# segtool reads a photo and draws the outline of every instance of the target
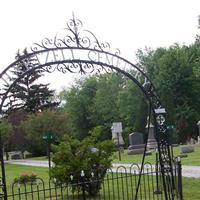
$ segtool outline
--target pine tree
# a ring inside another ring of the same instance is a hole
[[[35,65],[35,63],[34,59],[30,57],[26,59],[22,59],[21,60],[22,56],[18,51],[16,58],[18,60],[20,60],[14,69],[12,73],[13,73],[13,81],[17,80],[16,81],[16,82],[12,88],[9,95],[10,99],[14,100],[9,102],[8,107],[7,113],[11,112],[17,109],[21,109],[29,113],[34,113],[40,111],[42,111],[48,108],[52,108],[58,106],[59,104],[60,103],[52,100],[54,96],[54,90],[50,90],[49,88],[49,84],[45,84],[37,83],[39,79],[43,76],[43,70],[41,69],[34,69]],[[29,69],[33,68],[34,70],[29,73],[25,74],[27,70],[27,68]],[[26,55],[28,54],[26,48],[23,53]]]

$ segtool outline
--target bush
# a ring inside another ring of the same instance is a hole
[[[22,172],[24,173],[20,174],[20,176],[14,179],[14,182],[25,183],[23,184],[28,183],[34,183],[36,181],[37,175],[38,174],[31,172],[33,173]]]
[[[57,184],[73,184],[72,189],[78,191],[82,190],[82,184],[76,184],[84,181],[84,189],[88,194],[93,196],[97,194],[100,189],[103,180],[106,173],[107,169],[111,167],[111,156],[115,150],[115,145],[111,140],[99,141],[98,138],[101,131],[101,127],[96,127],[89,134],[86,138],[81,141],[78,140],[66,135],[63,140],[58,146],[54,146],[55,153],[53,157],[53,161],[55,165],[52,169],[51,172],[52,177],[57,179]]]

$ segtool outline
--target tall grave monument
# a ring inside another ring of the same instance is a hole
[[[113,122],[111,129],[112,133],[112,139],[117,146],[119,147],[123,147],[125,143],[124,142],[122,135],[122,122]]]
[[[149,128],[148,138],[147,143],[147,148],[150,149],[156,149],[157,148],[157,144],[154,134],[154,125],[153,127],[152,123],[150,123]],[[148,123],[146,126],[146,131],[148,131]]]
[[[122,135],[122,122],[113,122],[111,129],[112,133],[112,139],[118,148],[119,155],[119,159],[121,162],[121,151],[125,150],[124,149],[124,143],[125,145]]]

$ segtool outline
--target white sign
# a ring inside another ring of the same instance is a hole
[[[111,129],[112,129],[112,132],[118,133],[122,133],[122,122],[113,122]]]
[[[155,109],[155,113],[158,114],[165,114],[166,113],[165,108],[157,108],[159,109]]]

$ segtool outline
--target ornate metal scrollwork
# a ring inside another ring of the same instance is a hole
[[[36,43],[31,47],[31,51],[34,52],[38,52],[38,51],[50,49],[55,48],[66,48],[64,47],[71,48],[81,48],[98,50],[106,52],[111,52],[111,48],[109,43],[105,42],[106,43],[100,43],[92,32],[88,30],[84,30],[82,22],[78,19],[77,19],[73,16],[74,17],[67,22],[67,27],[63,30],[65,31],[61,32],[54,37],[54,39],[50,39],[48,38],[43,39],[41,43]],[[119,49],[115,49],[114,51],[113,49],[113,54],[118,55],[120,55],[120,51]]]

